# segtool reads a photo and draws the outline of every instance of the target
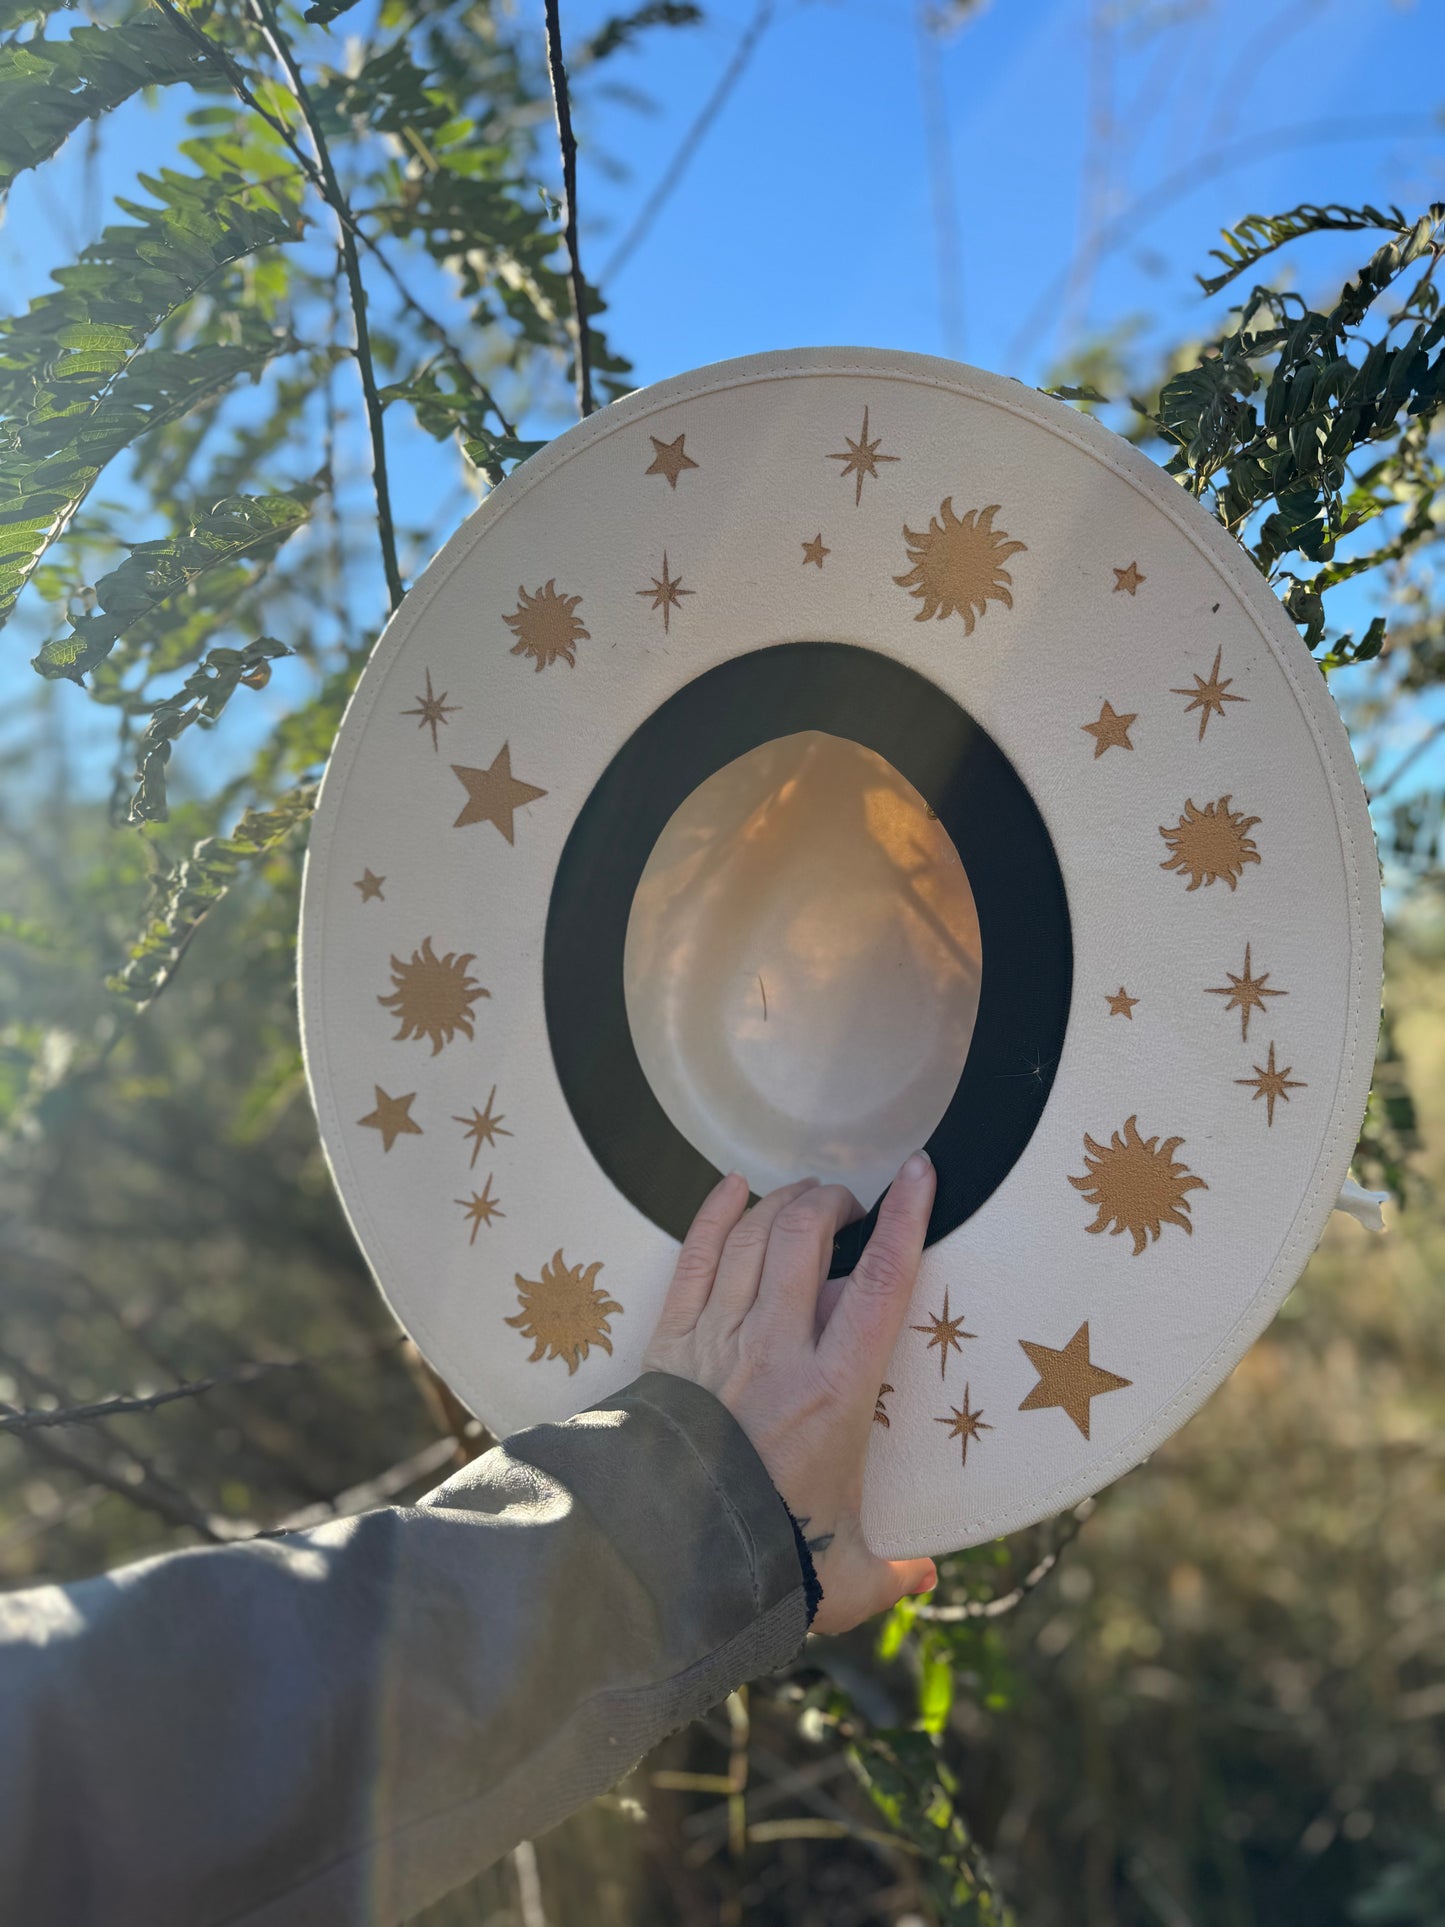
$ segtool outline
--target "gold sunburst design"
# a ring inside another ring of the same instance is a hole
[[[530,656],[537,671],[560,659],[575,667],[575,644],[591,636],[575,613],[582,599],[580,595],[568,595],[557,592],[554,577],[532,594],[520,586],[518,607],[503,619],[519,638],[509,653]]]
[[[1225,716],[1225,703],[1245,703],[1248,698],[1230,693],[1233,677],[1220,677],[1222,646],[1217,649],[1213,665],[1208,678],[1201,677],[1197,672],[1193,672],[1194,688],[1170,688],[1172,693],[1190,698],[1186,705],[1185,716],[1197,708],[1201,711],[1198,738],[1202,743],[1211,715]]]
[[[491,996],[468,972],[475,953],[436,955],[428,935],[406,964],[393,955],[390,960],[394,991],[389,995],[379,995],[377,1001],[392,1011],[400,1025],[393,1041],[425,1036],[431,1039],[433,1056],[460,1031],[470,1040],[474,1035],[471,1005],[480,997]]]
[[[941,1377],[946,1377],[946,1365],[950,1347],[962,1353],[961,1339],[972,1339],[978,1336],[965,1330],[963,1316],[951,1317],[949,1307],[949,1291],[946,1286],[942,1313],[929,1315],[926,1323],[912,1326],[913,1330],[928,1335],[927,1349],[940,1348]]]
[[[453,1114],[452,1121],[464,1126],[464,1138],[472,1141],[470,1168],[474,1168],[480,1150],[484,1145],[494,1149],[497,1135],[513,1135],[503,1124],[504,1113],[493,1113],[492,1107],[496,1093],[495,1083],[489,1094],[485,1111],[480,1110],[473,1104],[471,1116]]]
[[[865,406],[860,436],[857,440],[845,435],[846,451],[831,452],[826,459],[841,461],[840,479],[845,479],[851,474],[856,477],[855,496],[855,507],[861,506],[861,497],[865,478],[879,479],[877,466],[879,462],[894,463],[901,459],[895,455],[880,453],[882,436],[869,437],[869,409]]]
[[[1226,1013],[1237,1008],[1241,1015],[1241,1041],[1247,1042],[1249,1021],[1253,1010],[1266,1011],[1265,999],[1288,995],[1287,991],[1269,986],[1270,971],[1253,976],[1251,962],[1251,946],[1247,941],[1242,974],[1225,971],[1228,981],[1226,986],[1206,987],[1206,994],[1225,996],[1228,1000],[1224,1008]]]
[[[499,1200],[492,1192],[493,1176],[489,1174],[482,1193],[478,1193],[473,1189],[470,1199],[457,1198],[453,1201],[461,1207],[470,1223],[469,1244],[475,1245],[477,1230],[484,1225],[489,1226],[494,1218],[506,1217],[506,1213],[501,1210]]]
[[[1257,846],[1247,832],[1262,820],[1230,809],[1231,796],[1226,795],[1198,810],[1190,799],[1175,827],[1159,826],[1159,832],[1171,853],[1159,867],[1189,874],[1188,892],[1224,879],[1233,891],[1246,865],[1262,862]]]
[[[951,498],[946,498],[925,532],[917,533],[905,525],[904,532],[911,569],[893,580],[922,604],[915,621],[961,614],[966,633],[972,635],[977,618],[983,615],[990,599],[1012,608],[1011,574],[1004,565],[1013,554],[1026,550],[1026,545],[992,526],[1001,505],[994,504],[956,516]]]
[[[419,716],[418,729],[430,729],[434,751],[439,749],[438,727],[448,725],[451,714],[458,713],[462,706],[449,704],[447,700],[448,692],[444,691],[438,696],[433,689],[429,667],[425,672],[425,695],[417,694],[415,707],[400,713],[406,716]]]
[[[1267,1124],[1272,1127],[1276,1101],[1290,1102],[1289,1095],[1290,1090],[1308,1087],[1304,1080],[1293,1080],[1290,1075],[1293,1065],[1278,1067],[1276,1063],[1275,1045],[1272,1040],[1268,1047],[1267,1066],[1253,1065],[1254,1077],[1233,1080],[1238,1084],[1253,1087],[1255,1101],[1264,1096],[1267,1102]]]
[[[609,1317],[621,1314],[623,1308],[594,1283],[602,1262],[568,1267],[560,1248],[535,1282],[515,1274],[521,1310],[504,1320],[535,1344],[527,1363],[549,1358],[565,1359],[570,1376],[594,1344],[611,1355]]]
[[[1086,1175],[1067,1179],[1097,1210],[1095,1221],[1086,1228],[1092,1233],[1129,1231],[1133,1239],[1133,1255],[1142,1254],[1150,1237],[1158,1241],[1163,1223],[1175,1224],[1191,1235],[1189,1191],[1209,1187],[1173,1154],[1184,1140],[1178,1135],[1161,1142],[1158,1135],[1145,1139],[1138,1133],[1136,1113],[1127,1119],[1122,1133],[1115,1131],[1107,1148],[1084,1134]]]

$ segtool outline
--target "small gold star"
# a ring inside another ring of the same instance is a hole
[[[382,889],[385,878],[374,874],[369,868],[364,869],[363,877],[355,881],[354,885],[361,893],[361,899],[363,903],[374,898],[385,901]]]
[[[970,1388],[966,1383],[964,1404],[962,1408],[952,1408],[952,1418],[938,1418],[934,1422],[950,1426],[949,1438],[958,1437],[962,1439],[962,1463],[966,1466],[969,1442],[980,1442],[978,1436],[981,1431],[995,1429],[983,1420],[981,1410],[975,1411],[970,1408]]]
[[[927,1323],[910,1327],[917,1332],[930,1334],[927,1349],[940,1348],[941,1377],[946,1377],[946,1363],[950,1345],[961,1352],[960,1339],[972,1339],[978,1336],[964,1330],[962,1316],[955,1320],[950,1317],[948,1288],[946,1287],[943,1314],[931,1316]]]
[[[1203,741],[1208,721],[1213,713],[1223,717],[1225,702],[1246,703],[1248,698],[1227,693],[1234,678],[1220,678],[1219,673],[1222,657],[1222,645],[1218,650],[1208,680],[1193,672],[1195,689],[1174,688],[1169,692],[1192,698],[1186,705],[1186,715],[1196,708],[1201,710],[1198,740]]]
[[[890,1384],[882,1383],[876,1397],[874,1414],[872,1422],[890,1428],[891,1423],[884,1404],[884,1397],[895,1390]]]
[[[422,1128],[410,1117],[410,1107],[416,1096],[415,1092],[394,1098],[385,1093],[380,1086],[374,1086],[375,1109],[358,1121],[360,1125],[378,1130],[382,1135],[384,1152],[389,1153],[397,1137],[404,1134],[423,1135]]]
[[[1134,747],[1127,732],[1137,719],[1137,713],[1118,714],[1106,699],[1103,703],[1098,719],[1094,722],[1080,725],[1081,729],[1095,737],[1094,761],[1098,759],[1110,747],[1122,747],[1131,751]]]
[[[1132,1009],[1141,999],[1129,996],[1122,984],[1117,993],[1112,995],[1105,993],[1110,1010],[1110,1015],[1123,1015],[1132,1022]]]
[[[881,436],[870,439],[868,434],[869,409],[865,406],[860,437],[857,441],[845,436],[848,451],[832,453],[827,458],[841,461],[844,465],[839,478],[845,478],[850,474],[856,475],[855,506],[860,504],[864,477],[878,479],[877,462],[895,462],[901,458],[880,453]]]
[[[682,577],[670,578],[668,558],[664,550],[662,577],[652,579],[651,587],[636,591],[637,596],[652,597],[652,608],[654,612],[660,609],[664,616],[665,633],[669,630],[670,612],[673,607],[680,607],[680,597],[695,594],[694,590],[681,587]]]
[[[510,845],[514,843],[514,814],[517,809],[548,794],[546,790],[512,777],[509,742],[505,744],[487,770],[456,765],[451,767],[468,792],[468,798],[452,827],[492,822]]]
[[[425,673],[426,695],[417,697],[418,707],[400,713],[407,716],[416,715],[420,717],[419,728],[430,728],[434,750],[438,749],[437,728],[448,723],[450,714],[458,712],[461,706],[447,704],[447,691],[437,697],[433,692],[429,668]]]
[[[820,532],[812,541],[805,541],[801,543],[804,553],[803,566],[813,563],[822,571],[824,560],[832,551],[824,546]]]
[[[493,1217],[501,1217],[507,1215],[499,1209],[499,1201],[491,1195],[492,1175],[489,1174],[482,1194],[473,1192],[470,1200],[457,1198],[453,1201],[462,1208],[471,1222],[469,1244],[474,1245],[478,1228],[484,1224],[489,1226]]]
[[[1251,973],[1251,946],[1247,943],[1242,976],[1226,971],[1229,982],[1225,987],[1206,987],[1207,994],[1225,995],[1229,1000],[1225,1007],[1226,1012],[1238,1008],[1241,1014],[1241,1039],[1246,1042],[1251,1011],[1256,1010],[1265,1011],[1265,998],[1287,995],[1286,991],[1267,987],[1270,973],[1262,973],[1256,978]]]
[[[666,476],[671,489],[675,491],[679,475],[686,470],[697,469],[700,465],[685,454],[685,434],[680,434],[672,443],[665,443],[654,436],[650,436],[655,454],[651,466],[644,472],[648,475],[657,474]]]
[[[1025,1340],[1019,1342],[1039,1376],[1039,1382],[1020,1405],[1019,1411],[1054,1408],[1063,1409],[1086,1439],[1090,1437],[1090,1401],[1096,1396],[1131,1385],[1131,1381],[1095,1365],[1091,1360],[1088,1322],[1083,1323],[1062,1350]]]
[[[1233,1080],[1239,1085],[1255,1086],[1254,1100],[1264,1097],[1267,1103],[1267,1124],[1272,1127],[1274,1106],[1277,1099],[1289,1103],[1289,1090],[1308,1087],[1303,1081],[1291,1079],[1289,1074],[1293,1066],[1278,1068],[1275,1061],[1275,1046],[1272,1041],[1268,1048],[1267,1067],[1253,1066],[1256,1077]]]
[[[1137,589],[1147,578],[1139,572],[1137,562],[1133,561],[1125,568],[1114,567],[1113,572],[1117,578],[1113,592],[1125,591],[1132,597],[1136,596]]]
[[[481,1146],[494,1147],[495,1135],[513,1135],[501,1125],[504,1114],[493,1114],[492,1107],[496,1090],[495,1084],[490,1091],[485,1112],[478,1110],[474,1105],[470,1119],[464,1115],[454,1115],[452,1120],[464,1126],[464,1137],[474,1140],[470,1165],[473,1169]]]

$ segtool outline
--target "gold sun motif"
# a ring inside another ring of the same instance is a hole
[[[530,655],[537,671],[559,659],[575,667],[574,649],[577,642],[591,638],[589,632],[574,614],[582,599],[580,595],[558,594],[554,578],[530,596],[524,586],[520,588],[517,610],[503,619],[519,638],[509,653]]]
[[[891,1422],[886,1410],[884,1402],[885,1396],[893,1393],[894,1389],[891,1384],[885,1383],[881,1384],[875,1400],[875,1408],[872,1419],[872,1423],[881,1425],[886,1429],[891,1428]]]
[[[1291,1080],[1290,1072],[1294,1066],[1276,1067],[1275,1044],[1271,1041],[1268,1047],[1267,1067],[1253,1065],[1255,1077],[1235,1079],[1236,1084],[1254,1087],[1254,1102],[1263,1096],[1267,1103],[1267,1124],[1272,1127],[1275,1102],[1280,1101],[1289,1103],[1289,1090],[1308,1087],[1303,1080]]]
[[[1211,671],[1207,679],[1192,671],[1195,688],[1172,688],[1170,692],[1191,698],[1185,709],[1186,715],[1197,708],[1201,711],[1198,740],[1203,741],[1210,715],[1224,716],[1226,703],[1247,703],[1248,698],[1228,693],[1233,677],[1221,678],[1219,673],[1222,659],[1222,645],[1217,651]]]
[[[1150,1237],[1158,1241],[1163,1223],[1175,1224],[1191,1235],[1189,1191],[1209,1186],[1172,1155],[1184,1139],[1176,1135],[1161,1143],[1157,1134],[1144,1140],[1137,1130],[1137,1113],[1126,1121],[1122,1135],[1115,1131],[1107,1148],[1084,1134],[1086,1176],[1067,1178],[1097,1210],[1096,1220],[1086,1228],[1093,1234],[1108,1229],[1114,1236],[1127,1229],[1133,1237],[1133,1255],[1142,1254]]]
[[[1247,832],[1262,820],[1230,809],[1229,794],[1199,810],[1190,799],[1175,827],[1158,826],[1171,854],[1159,867],[1190,874],[1189,893],[1222,878],[1234,890],[1245,865],[1262,862],[1256,845]]]
[[[499,1201],[492,1193],[493,1176],[489,1174],[482,1193],[472,1192],[470,1199],[457,1198],[453,1201],[463,1209],[471,1225],[469,1244],[474,1245],[478,1228],[483,1225],[489,1226],[493,1218],[507,1216],[499,1207]]]
[[[535,1282],[516,1274],[521,1311],[504,1321],[535,1343],[527,1362],[536,1362],[546,1357],[566,1360],[570,1376],[594,1344],[611,1354],[609,1318],[624,1309],[594,1283],[602,1262],[567,1267],[560,1248]]]
[[[406,964],[393,955],[390,961],[394,992],[377,998],[378,1003],[392,1010],[401,1025],[393,1041],[430,1036],[433,1056],[460,1031],[470,1040],[474,1035],[471,1007],[478,997],[490,997],[490,992],[478,984],[468,971],[475,953],[436,955],[429,936]]]
[[[934,1422],[950,1426],[949,1438],[958,1437],[962,1442],[962,1463],[966,1467],[969,1442],[979,1443],[979,1432],[995,1428],[982,1419],[982,1410],[972,1410],[970,1404],[970,1387],[966,1384],[963,1408],[952,1408],[952,1418],[937,1418]]]
[[[425,672],[425,695],[417,695],[417,707],[401,712],[405,716],[419,716],[419,729],[430,728],[434,751],[439,748],[437,732],[439,725],[447,725],[451,714],[458,713],[461,705],[448,705],[446,690],[439,697],[434,693],[429,668]]]
[[[1271,972],[1265,972],[1256,977],[1251,972],[1251,945],[1247,942],[1242,974],[1237,975],[1226,970],[1227,986],[1206,987],[1206,994],[1222,995],[1227,998],[1225,1012],[1238,1008],[1241,1014],[1241,1041],[1247,1041],[1248,1027],[1251,1014],[1256,1009],[1263,1013],[1266,1009],[1265,999],[1287,995],[1285,990],[1268,987]]]
[[[962,1353],[960,1339],[971,1339],[978,1336],[963,1329],[963,1317],[951,1318],[949,1310],[949,1292],[946,1286],[943,1312],[937,1315],[931,1315],[926,1323],[912,1326],[913,1330],[928,1335],[927,1349],[940,1348],[941,1377],[946,1377],[946,1364],[950,1347]]]
[[[997,600],[1012,608],[1011,574],[1003,565],[1013,554],[1026,550],[1026,545],[991,526],[1000,504],[966,512],[962,518],[956,517],[951,496],[943,501],[939,515],[931,518],[928,530],[919,534],[904,525],[911,571],[893,578],[923,605],[913,619],[921,621],[961,614],[967,634],[973,634],[976,618],[985,614],[988,601]]]
[[[673,608],[680,608],[680,597],[694,595],[696,591],[681,586],[682,580],[680,575],[676,578],[670,577],[667,553],[663,552],[663,568],[661,578],[652,578],[651,587],[635,591],[641,597],[651,597],[651,607],[654,612],[660,609],[663,614],[665,634],[669,631],[670,613]]]
[[[492,1107],[497,1092],[494,1084],[488,1096],[486,1110],[482,1111],[473,1106],[470,1118],[464,1115],[453,1115],[452,1121],[464,1126],[464,1138],[472,1140],[470,1168],[474,1168],[479,1151],[484,1145],[495,1149],[495,1136],[500,1135],[513,1135],[511,1131],[503,1127],[504,1113],[493,1114]]]
[[[869,438],[869,411],[865,405],[860,436],[858,440],[845,436],[846,452],[832,452],[826,459],[838,460],[843,463],[839,479],[845,479],[851,474],[856,476],[855,507],[860,505],[864,478],[878,479],[877,462],[897,462],[900,457],[880,453],[882,436]]]

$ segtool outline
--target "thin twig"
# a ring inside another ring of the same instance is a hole
[[[609,285],[639,245],[680,182],[710,128],[743,75],[775,13],[775,0],[760,0],[753,17],[741,37],[732,58],[634,222],[611,255],[602,272],[602,284]]]
[[[1074,1540],[1096,1507],[1096,1501],[1086,1499],[1074,1512],[1052,1547],[1010,1592],[984,1600],[970,1600],[957,1605],[939,1606],[925,1604],[915,1609],[918,1618],[937,1623],[959,1623],[974,1620],[993,1620],[1016,1610],[1056,1567],[1062,1554]]]
[[[564,229],[575,320],[576,386],[579,415],[585,419],[595,409],[591,378],[591,350],[586,285],[581,268],[578,239],[576,193],[576,143],[571,121],[570,104],[557,0],[546,0],[545,9],[548,61],[562,165],[564,198]]]
[[[1416,763],[1445,733],[1445,720],[1436,723],[1418,743],[1414,745],[1396,766],[1384,783],[1371,791],[1370,800],[1375,803],[1396,785],[1404,773]]]

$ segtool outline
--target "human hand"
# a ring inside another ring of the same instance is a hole
[[[804,1532],[824,1594],[812,1630],[836,1634],[938,1581],[930,1560],[889,1561],[876,1558],[864,1541],[859,1517],[864,1464],[878,1388],[909,1303],[934,1197],[935,1171],[925,1153],[907,1160],[884,1199],[871,1237],[851,1277],[826,1281],[835,1235],[865,1212],[849,1189],[811,1179],[773,1191],[748,1210],[748,1184],[736,1173],[724,1179],[706,1198],[683,1244],[644,1366],[691,1380],[713,1393],[741,1425]]]

